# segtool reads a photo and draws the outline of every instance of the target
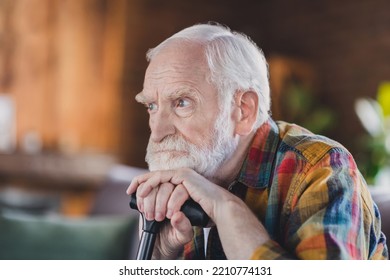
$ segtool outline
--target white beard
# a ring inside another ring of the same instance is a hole
[[[150,171],[163,170],[169,170],[181,168],[190,168],[209,179],[215,176],[219,168],[230,158],[237,147],[238,143],[238,138],[233,136],[233,123],[224,111],[217,119],[215,123],[214,128],[207,142],[199,146],[190,143],[178,135],[170,135],[164,138],[162,142],[156,143],[149,140],[146,157],[146,162],[148,163]]]

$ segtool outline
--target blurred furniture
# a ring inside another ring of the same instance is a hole
[[[385,186],[387,187],[371,187],[369,188],[373,199],[377,205],[379,209],[381,215],[382,225],[382,231],[385,235],[387,240],[387,245],[390,250],[390,190],[389,186]]]
[[[136,232],[132,237],[129,255],[129,259],[136,259],[139,240],[138,229],[138,219],[139,215],[137,211],[130,209],[129,204],[130,199],[126,194],[126,190],[134,177],[147,172],[147,170],[145,169],[116,164],[109,171],[106,178],[100,187],[95,199],[95,201],[91,208],[90,214],[91,216],[122,217],[131,217],[137,221]]]
[[[137,221],[132,217],[99,217],[75,218],[40,216],[14,215],[2,215],[0,218],[0,259],[8,259],[10,260],[21,259],[27,260],[32,259],[58,259],[62,260],[71,259],[128,259],[131,245],[134,238]]]
[[[145,169],[116,164],[108,171],[106,178],[99,187],[99,191],[95,197],[94,203],[91,208],[90,214],[93,215],[138,215],[135,211],[129,208],[129,198],[126,194],[126,190],[134,177],[147,172],[147,170]]]
[[[100,154],[93,154],[65,155],[57,153],[37,154],[32,155],[19,153],[12,154],[0,154],[0,193],[6,188],[18,189],[20,196],[24,190],[27,198],[29,193],[33,196],[36,194],[48,196],[59,196],[58,200],[58,211],[62,214],[69,216],[85,216],[89,212],[94,200],[94,196],[99,189],[102,183],[106,178],[109,171],[116,163],[116,159],[110,155]],[[6,201],[0,197],[0,203],[8,203],[11,207],[12,201]],[[31,208],[38,207],[37,200],[33,200]],[[24,202],[25,209],[29,206],[26,198]]]
[[[116,162],[115,158],[109,155],[103,154],[86,154],[68,155],[57,153],[46,153],[34,154],[15,153],[11,154],[0,154],[0,178],[11,180],[24,180],[29,182],[50,185],[53,187],[65,187],[69,188],[82,186],[94,188],[106,177],[108,172]]]
[[[88,215],[80,218],[69,217],[59,214],[47,213],[40,211],[31,211],[31,206],[28,210],[21,207],[15,208],[5,206],[0,209],[0,259],[135,259],[138,242],[138,212],[129,208],[129,198],[125,192],[133,177],[147,171],[142,169],[119,165],[114,165],[107,173],[104,179],[96,188],[97,192]]]

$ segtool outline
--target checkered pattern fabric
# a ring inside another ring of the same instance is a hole
[[[231,191],[242,199],[264,225],[272,240],[254,250],[252,259],[388,259],[388,253],[384,236],[380,229],[380,214],[368,191],[365,181],[358,170],[355,162],[351,155],[342,145],[323,136],[315,135],[301,127],[283,122],[275,122],[271,118],[258,129],[245,161]],[[184,248],[182,259],[226,259],[216,228],[210,231],[206,257],[204,253],[203,230],[195,227],[195,238]]]

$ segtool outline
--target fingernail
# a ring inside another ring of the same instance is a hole
[[[167,216],[166,214],[167,218],[171,219],[169,218],[171,218],[173,214],[172,210],[168,209],[167,212]]]

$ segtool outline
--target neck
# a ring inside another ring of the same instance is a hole
[[[215,175],[211,178],[209,178],[212,182],[222,187],[227,189],[231,183],[237,176],[240,170],[245,159],[253,139],[255,132],[253,132],[245,136],[241,136],[236,150],[221,166],[217,171]]]

